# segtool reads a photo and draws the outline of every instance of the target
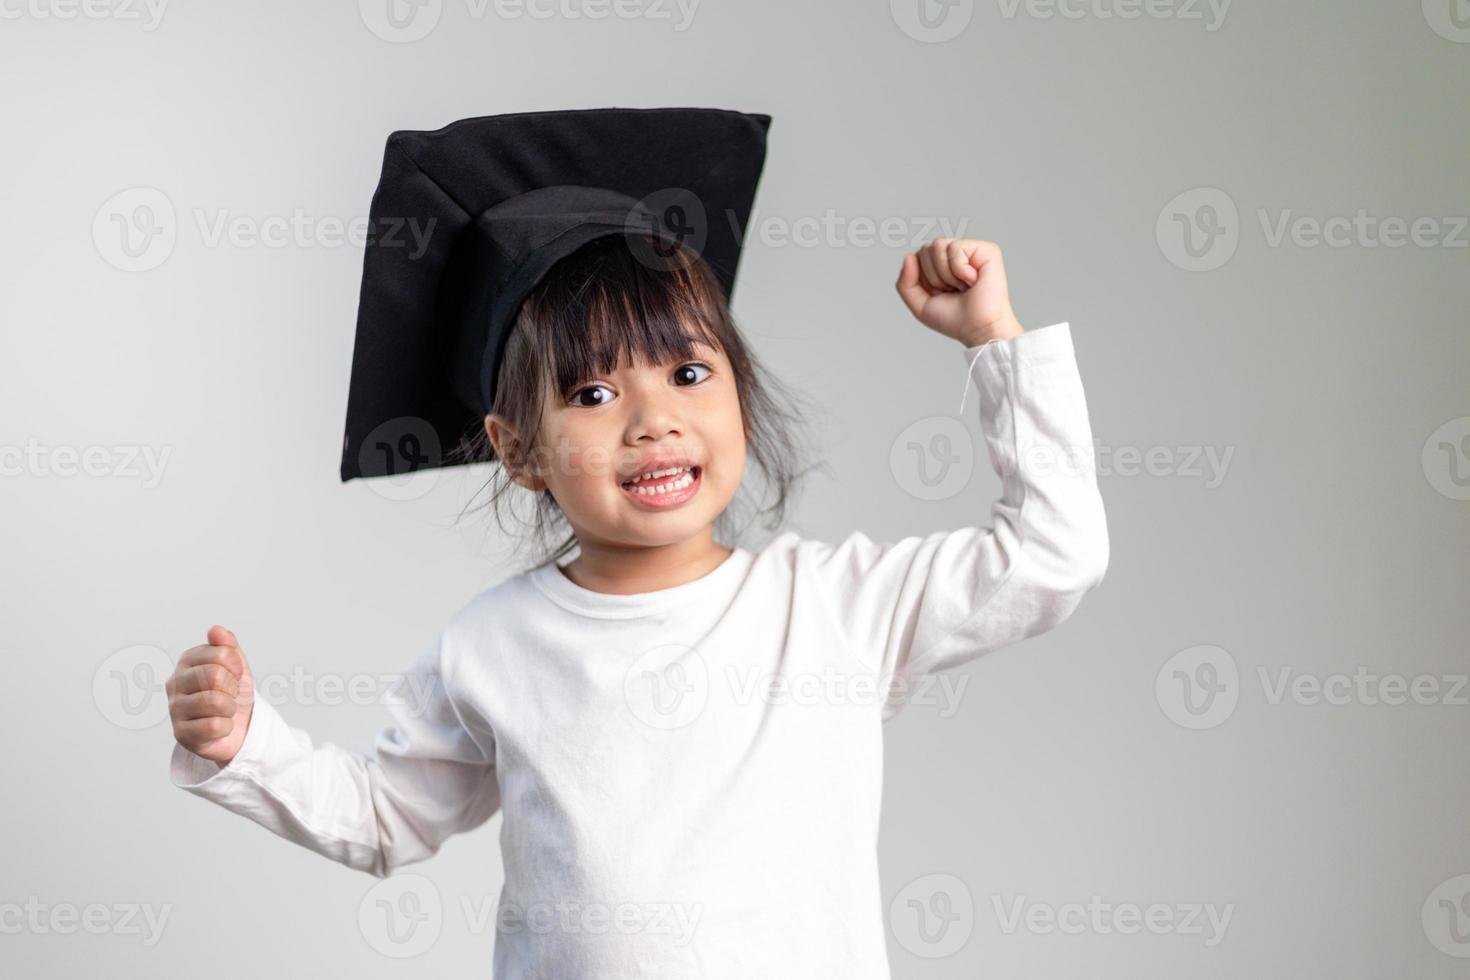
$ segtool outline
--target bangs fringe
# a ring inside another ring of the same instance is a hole
[[[622,365],[656,365],[673,359],[688,360],[699,357],[695,344],[702,342],[717,350],[723,350],[712,320],[718,315],[716,285],[697,273],[702,270],[691,264],[660,271],[649,267],[614,235],[594,242],[572,257],[558,286],[539,295],[540,308],[550,314],[541,337],[540,361],[547,366],[556,390],[565,396],[580,383],[615,370]]]

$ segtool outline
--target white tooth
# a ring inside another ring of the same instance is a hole
[[[654,487],[643,487],[635,486],[632,491],[644,495],[658,495],[682,489],[692,484],[693,480],[692,472],[667,484]]]
[[[647,480],[657,479],[687,471],[690,467],[676,467],[673,468],[645,473],[634,478],[629,482],[635,485]]]

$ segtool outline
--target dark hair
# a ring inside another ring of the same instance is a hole
[[[515,487],[510,473],[535,453],[546,390],[568,393],[578,383],[627,363],[652,363],[697,357],[693,344],[698,339],[718,347],[730,362],[739,397],[747,450],[763,477],[765,507],[744,502],[749,479],[714,524],[718,538],[733,530],[736,539],[752,519],[765,513],[769,529],[782,525],[802,472],[796,469],[796,460],[812,458],[798,449],[798,418],[810,416],[800,397],[766,372],[744,341],[711,269],[702,258],[681,245],[669,260],[654,261],[654,242],[645,235],[617,234],[596,238],[556,263],[523,302],[505,345],[493,408],[517,434],[533,433],[528,443],[509,446],[484,488],[502,529],[507,531],[502,508]],[[576,546],[576,538],[549,489],[535,493],[533,517],[520,523],[533,533],[517,539],[522,547],[533,540],[537,546],[532,566],[563,557]],[[455,454],[462,463],[495,459],[494,448],[482,425]]]

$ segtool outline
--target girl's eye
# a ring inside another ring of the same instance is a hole
[[[576,405],[583,407],[596,407],[608,403],[611,399],[611,391],[604,385],[590,385],[581,389],[572,396],[571,401]],[[600,398],[590,401],[583,397],[600,389],[608,394]]]
[[[675,378],[680,379],[678,383],[691,385],[703,380],[709,376],[711,369],[705,364],[698,362],[691,362],[679,367],[675,372]],[[697,376],[698,369],[705,372],[703,377]]]
[[[614,396],[606,385],[592,384],[580,389],[570,396],[569,401],[572,405],[579,407],[598,407],[609,403]],[[700,362],[689,362],[675,369],[674,378],[679,386],[690,386],[706,379],[712,374],[712,369],[707,365]],[[600,391],[604,394],[594,395]]]

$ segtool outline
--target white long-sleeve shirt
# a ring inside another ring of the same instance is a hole
[[[889,980],[877,854],[882,774],[882,723],[897,714],[921,678],[1061,624],[1105,574],[1109,549],[1103,504],[1096,485],[1091,429],[1068,323],[963,350],[978,394],[983,435],[1003,492],[990,506],[992,526],[975,525],[881,544],[856,531],[836,544],[783,533],[755,552],[739,547],[716,569],[686,584],[643,594],[603,594],[580,587],[551,562],[476,594],[416,659],[372,755],[357,755],[289,726],[275,706],[258,697],[239,754],[224,768],[174,745],[171,782],[336,861],[378,876],[433,855],[448,836],[475,828],[499,811],[505,876],[493,956],[496,979],[598,980],[635,977]]]

